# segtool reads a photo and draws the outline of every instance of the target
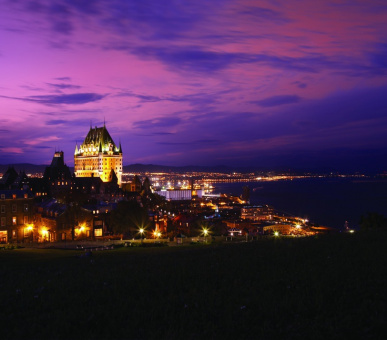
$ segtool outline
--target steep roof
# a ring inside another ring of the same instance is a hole
[[[87,145],[92,144],[99,147],[102,146],[102,147],[111,144],[113,145],[114,151],[117,147],[105,126],[98,128],[99,127],[92,128],[91,127],[83,143],[83,145]]]
[[[5,188],[13,184],[16,179],[17,179],[18,175],[18,174],[14,168],[13,166],[9,166],[6,172],[0,180],[0,186],[4,187]]]

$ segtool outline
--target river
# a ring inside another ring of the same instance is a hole
[[[214,193],[229,193],[235,195],[241,195],[243,186],[248,186],[250,189],[250,201],[252,205],[265,204],[272,205],[276,210],[300,217],[307,218],[312,222],[327,226],[338,228],[343,228],[346,220],[351,228],[359,225],[361,216],[369,212],[375,212],[387,216],[387,180],[359,180],[352,178],[306,178],[308,179],[284,180],[278,181],[238,183],[214,183],[215,188]]]

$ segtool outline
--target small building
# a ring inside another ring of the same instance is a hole
[[[13,189],[14,190],[0,190],[0,243],[15,242],[19,242],[27,240],[33,241],[31,233],[31,226],[34,220],[34,200],[30,191]]]
[[[241,209],[241,219],[247,219],[255,221],[270,220],[273,218],[273,208],[268,205],[261,205],[257,206],[246,206]]]
[[[202,198],[203,190],[201,189],[196,190],[186,189],[170,189],[166,190],[162,190],[154,192],[161,196],[165,197],[166,200],[192,200],[193,197],[196,196],[199,198]]]
[[[94,218],[91,211],[75,205],[68,205],[60,203],[56,199],[51,199],[41,203],[38,207],[33,231],[36,236],[35,240],[39,242],[46,241],[52,242],[57,241],[75,240],[84,239],[92,239],[94,236]]]

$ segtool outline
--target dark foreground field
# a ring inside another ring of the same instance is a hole
[[[387,233],[379,231],[353,234],[343,234],[303,239],[273,239],[241,244],[161,248],[124,248],[93,253],[93,257],[76,257],[83,252],[55,250],[19,250],[0,251],[1,334],[4,339],[14,338],[115,339],[129,338],[134,339],[199,339],[217,338],[240,339],[304,338],[317,339],[384,338],[386,311],[386,255]]]

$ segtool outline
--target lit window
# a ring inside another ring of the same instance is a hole
[[[28,212],[28,204],[24,204],[24,212]]]
[[[102,236],[102,228],[99,228],[94,230],[94,234],[96,237],[101,236]]]
[[[12,219],[12,224],[15,225],[17,224],[17,220],[16,216],[13,216]]]

